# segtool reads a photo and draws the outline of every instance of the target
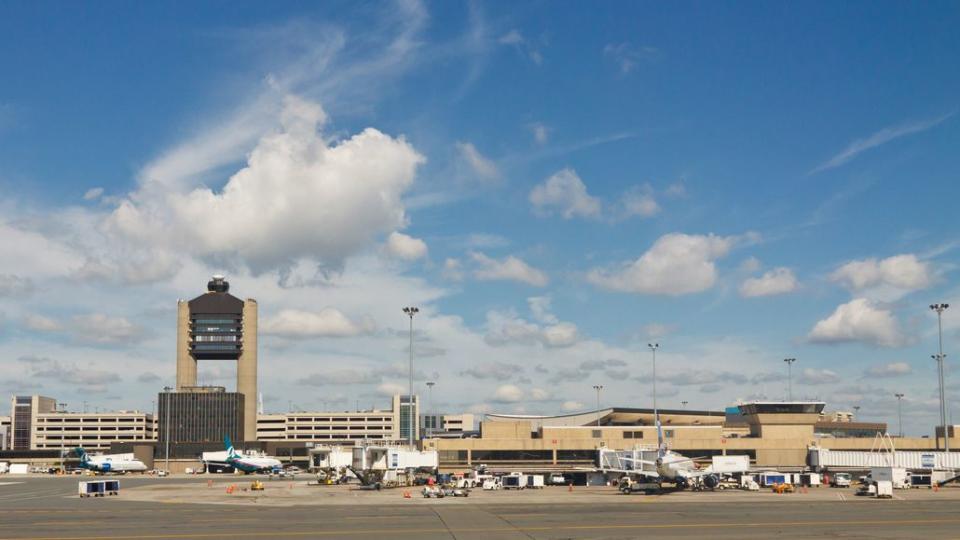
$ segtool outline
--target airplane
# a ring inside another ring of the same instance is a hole
[[[713,489],[720,485],[720,475],[708,468],[702,469],[697,466],[693,459],[669,450],[664,439],[658,412],[655,408],[654,412],[658,441],[656,460],[644,459],[642,451],[601,451],[601,467],[608,470],[647,477],[657,482],[665,480],[674,484],[677,489]],[[604,466],[613,463],[610,467]]]
[[[82,447],[78,447],[73,450],[80,458],[80,467],[99,474],[111,473],[144,472],[148,469],[141,460],[133,459],[123,454],[90,456]]]
[[[224,442],[227,452],[226,463],[238,470],[248,474],[252,473],[265,471],[269,472],[281,468],[282,465],[280,461],[274,458],[266,457],[254,457],[244,456],[235,451],[229,436],[225,436]]]

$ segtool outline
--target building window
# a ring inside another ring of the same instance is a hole
[[[592,437],[595,438],[601,438],[602,434],[602,431],[600,430],[592,430]]]
[[[666,430],[664,430],[664,437],[667,438],[673,438],[674,436],[674,430],[670,429]]]

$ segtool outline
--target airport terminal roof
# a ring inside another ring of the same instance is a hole
[[[523,415],[487,413],[484,418],[489,421],[529,421],[533,430],[543,427],[567,427],[596,425],[599,416],[600,424],[604,426],[654,425],[654,410],[650,408],[611,407],[597,410],[560,415]],[[684,409],[658,409],[661,420],[664,425],[701,425],[722,424],[726,416],[725,411],[708,411]]]

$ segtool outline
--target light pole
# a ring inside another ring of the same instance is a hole
[[[597,423],[597,427],[600,427],[600,393],[603,388],[603,385],[593,385],[593,389],[596,391],[597,399],[596,398],[597,406],[597,417],[596,421]]]
[[[659,347],[659,343],[654,343],[652,344],[648,343],[648,347],[652,353],[652,371],[653,375],[652,379],[653,387],[653,398],[654,418],[655,424],[659,421],[658,416],[656,394],[656,352]]]
[[[895,393],[895,396],[898,400],[898,411],[899,433],[899,437],[903,439],[902,412],[902,399],[906,395],[902,393]]]
[[[414,445],[414,430],[415,428],[413,386],[413,318],[419,312],[419,308],[410,306],[402,309],[404,313],[408,315],[409,319],[409,384],[408,407],[409,417],[408,434],[408,439],[411,447]]]
[[[688,403],[688,401],[684,400],[682,402],[681,400],[682,408],[685,409]]]
[[[929,305],[931,310],[936,311],[938,319],[938,336],[939,350],[938,354],[932,357],[938,362],[939,387],[940,401],[940,411],[941,425],[944,431],[944,447],[945,451],[949,451],[949,435],[946,423],[946,416],[944,374],[944,365],[945,355],[943,352],[942,329],[942,314],[949,306],[949,304],[941,303]]]
[[[796,360],[796,358],[787,358],[783,360],[788,366],[788,400],[792,402],[792,365]]]
[[[437,416],[433,410],[432,405],[432,389],[436,383],[433,381],[427,381],[426,384],[428,388],[428,406],[427,408],[428,414],[433,416],[431,423],[431,427],[427,427],[427,434],[429,435],[431,430],[437,428],[436,424],[439,423]]]
[[[60,436],[61,444],[60,454],[61,458],[61,473],[65,474],[65,461],[66,457],[65,448],[65,432],[61,430],[61,438]],[[60,413],[66,413],[67,403],[59,403]]]
[[[166,385],[164,388],[166,406],[165,417],[165,470],[168,475],[170,473],[169,462],[170,434],[170,392],[172,388]]]

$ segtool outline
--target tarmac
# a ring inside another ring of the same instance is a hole
[[[0,477],[0,539],[124,539],[321,538],[384,539],[397,538],[479,540],[538,539],[689,538],[731,539],[747,538],[957,538],[960,527],[960,489],[895,491],[895,499],[883,500],[855,497],[853,489],[816,488],[794,494],[730,491],[698,493],[680,492],[657,496],[623,495],[608,487],[551,487],[541,490],[486,492],[475,490],[466,498],[423,499],[418,490],[395,489],[372,492],[345,486],[310,486],[303,480],[264,480],[264,492],[248,491],[253,477],[191,477],[161,478],[122,476],[120,496],[82,499],[76,494],[78,477]]]

